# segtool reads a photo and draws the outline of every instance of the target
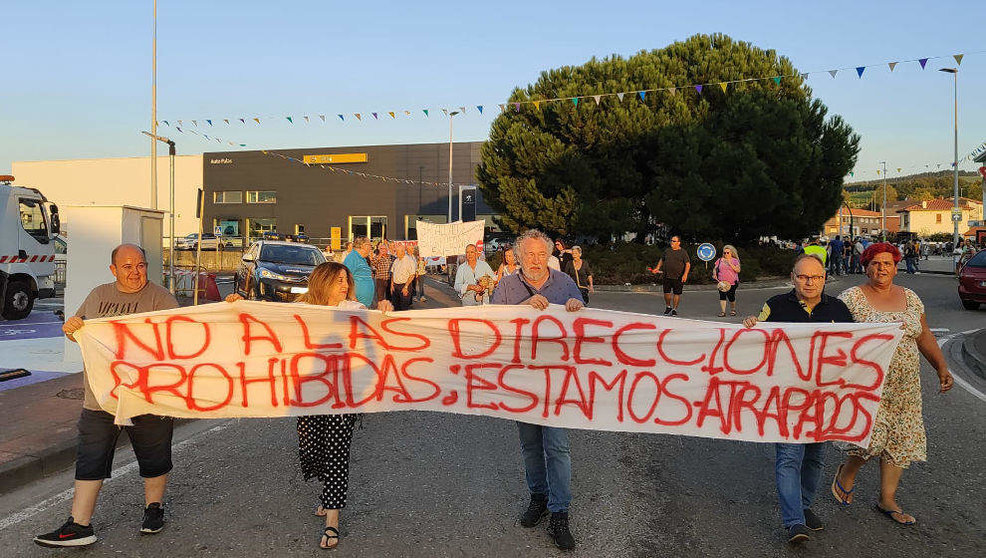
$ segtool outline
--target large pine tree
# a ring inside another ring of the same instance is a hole
[[[656,51],[644,51],[625,59],[618,56],[543,72],[537,82],[510,94],[510,103],[672,87],[677,90],[634,95],[603,97],[599,105],[590,97],[572,101],[523,104],[518,112],[512,105],[495,119],[476,174],[486,200],[501,216],[500,225],[516,232],[533,226],[558,234],[593,236],[603,240],[633,232],[640,241],[663,226],[692,238],[746,241],[766,234],[796,239],[818,230],[840,205],[843,178],[855,164],[859,139],[839,116],[826,117],[827,108],[815,98],[787,58],[722,35],[698,35]],[[717,84],[724,81],[785,76],[729,84],[725,93]],[[693,84],[707,84],[697,93]]]

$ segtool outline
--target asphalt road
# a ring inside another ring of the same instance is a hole
[[[827,489],[840,453],[830,446],[824,481],[815,506],[827,527],[800,549],[787,546],[781,527],[773,480],[773,449],[769,445],[658,435],[573,431],[573,529],[579,544],[573,556],[824,556],[891,555],[896,556],[986,556],[986,403],[958,386],[946,395],[937,395],[934,371],[922,365],[929,460],[905,472],[898,499],[905,510],[918,518],[918,525],[901,528],[873,510],[878,488],[877,467],[869,465],[858,478],[855,504],[839,508]],[[349,556],[562,556],[541,528],[523,529],[515,521],[528,500],[515,424],[502,420],[419,412],[367,415],[353,443],[350,503],[343,513],[342,542],[333,554]],[[318,494],[317,482],[303,483],[296,460],[297,445],[293,419],[200,421],[181,426],[176,435],[175,468],[166,501],[168,526],[159,536],[139,537],[143,495],[130,450],[120,451],[115,477],[105,486],[94,521],[100,541],[77,556],[313,556],[325,553],[317,548],[320,520],[310,515]],[[0,498],[0,547],[6,557],[49,555],[54,552],[34,546],[31,536],[59,525],[68,514],[72,474],[68,471]],[[983,326],[986,311],[963,311],[955,295],[954,278],[916,275],[899,280],[923,297],[932,326],[956,332]],[[594,306],[653,313],[664,310],[660,294],[596,293]],[[716,292],[687,292],[680,310],[683,317],[710,319],[718,312]],[[742,285],[739,294],[741,315],[755,312],[766,298],[783,290]],[[829,286],[835,293],[859,280],[854,277]]]

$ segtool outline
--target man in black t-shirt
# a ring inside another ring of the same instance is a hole
[[[810,539],[812,532],[823,529],[822,521],[810,508],[820,483],[825,447],[825,442],[799,444],[793,443],[775,443],[775,478],[784,529],[788,529],[789,543],[801,543]],[[791,275],[794,289],[787,293],[776,295],[767,300],[758,316],[750,316],[743,322],[746,327],[754,327],[758,322],[839,323],[854,321],[852,314],[842,300],[824,293],[826,270],[820,258],[813,255],[803,254],[796,259]]]
[[[671,248],[664,253],[656,268],[647,268],[652,273],[657,274],[664,273],[663,282],[663,288],[666,305],[664,315],[677,316],[677,310],[683,290],[683,284],[687,282],[690,266],[690,260],[686,251],[681,248],[681,240],[679,236],[671,236]]]

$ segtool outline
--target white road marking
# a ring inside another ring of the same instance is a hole
[[[55,324],[61,324],[64,322],[58,321],[53,321],[49,322],[41,322],[26,324],[11,323],[9,324],[0,324],[0,328],[5,327],[15,327],[19,325],[28,326],[44,325]]]
[[[21,522],[49,508],[62,503],[71,499],[75,488],[70,488],[36,504],[6,517],[0,520],[0,531],[4,530],[11,526]],[[178,452],[189,445],[200,437],[221,431],[231,425],[234,421],[230,420],[199,433],[174,445],[173,452]],[[131,474],[138,470],[139,464],[135,460],[127,464],[113,470],[113,476],[104,481],[104,485],[117,479]]]
[[[984,394],[978,390],[958,375],[955,371],[950,369],[955,383],[962,387],[971,394],[986,403],[986,394]],[[951,335],[951,336],[937,340],[940,347],[958,335]],[[971,330],[975,332],[979,330]]]

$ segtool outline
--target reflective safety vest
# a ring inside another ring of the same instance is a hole
[[[812,255],[817,257],[821,259],[823,265],[827,265],[827,253],[825,248],[821,246],[815,245],[809,245],[804,247],[804,253],[808,255]]]

